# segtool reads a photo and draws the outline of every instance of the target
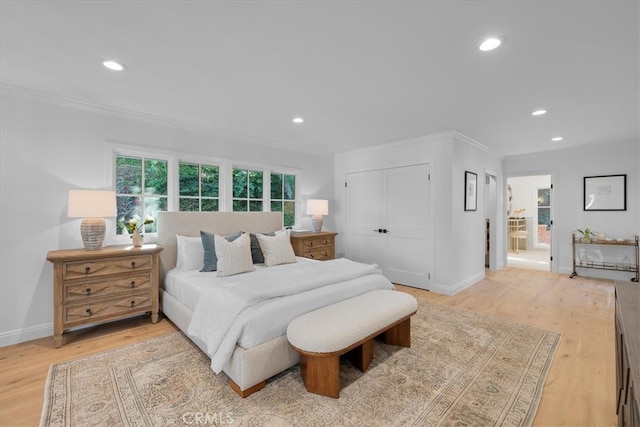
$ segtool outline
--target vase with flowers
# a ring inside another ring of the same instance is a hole
[[[148,216],[142,221],[134,217],[125,222],[123,219],[121,222],[122,226],[127,229],[127,230],[131,236],[133,245],[135,247],[141,247],[143,244],[143,237],[145,237],[141,234],[142,228],[146,225],[151,224],[155,221],[152,217]]]

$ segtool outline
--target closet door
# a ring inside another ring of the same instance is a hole
[[[382,171],[377,170],[357,173],[347,174],[346,181],[346,201],[347,225],[345,250],[347,258],[370,264],[378,264],[384,271],[386,255],[386,241],[380,238],[378,231],[385,220],[386,196],[384,196],[385,188]]]
[[[392,282],[423,288],[428,288],[433,260],[433,251],[429,203],[429,164],[417,165],[356,173],[347,175],[347,257],[362,262],[377,263]]]

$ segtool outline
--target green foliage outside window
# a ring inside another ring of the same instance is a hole
[[[219,168],[215,166],[186,163],[179,163],[179,207],[180,211],[219,211]]]
[[[115,181],[118,225],[125,223],[133,218],[140,219],[150,216],[156,220],[158,211],[167,211],[167,161],[155,159],[144,159],[140,157],[116,156],[116,173]],[[144,226],[143,232],[157,232],[157,225],[155,221]],[[122,227],[117,227],[116,234],[128,234],[127,230]]]
[[[233,193],[233,211],[263,211],[263,172],[243,169],[233,169],[232,177]]]
[[[295,176],[291,175],[272,173],[271,176],[271,211],[278,212],[283,212],[283,226],[287,227],[291,227],[295,225]]]

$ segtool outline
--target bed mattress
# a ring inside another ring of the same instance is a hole
[[[284,298],[273,298],[262,301],[246,309],[238,316],[237,320],[242,330],[237,342],[238,346],[247,349],[261,344],[285,334],[288,324],[294,319],[305,313],[361,294],[376,289],[394,289],[393,285],[382,275],[357,278],[291,295]],[[222,286],[230,280],[234,280],[233,277],[220,278],[213,272],[206,273],[195,270],[173,269],[166,274],[164,282],[164,290],[188,307],[193,311],[205,292],[213,286]],[[298,263],[313,263],[320,262],[304,258],[297,258]],[[256,265],[256,269],[265,268],[260,265]]]

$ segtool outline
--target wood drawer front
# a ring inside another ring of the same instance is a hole
[[[323,247],[325,248],[319,247],[321,248],[316,248],[312,250],[305,249],[303,256],[307,258],[318,260],[329,260],[334,259],[334,251],[333,247]]]
[[[309,250],[332,249],[334,245],[334,237],[322,237],[320,238],[310,238],[303,240],[303,246],[306,253]]]
[[[102,301],[77,305],[72,305],[64,307],[64,321],[65,325],[77,323],[88,323],[101,320],[107,317],[125,315],[128,313],[135,313],[147,310],[151,310],[152,304],[151,296],[149,292],[142,292],[123,297]]]
[[[77,300],[108,295],[128,291],[145,290],[151,288],[151,278],[149,274],[142,274],[125,277],[113,278],[97,282],[92,282],[76,283],[72,285],[66,284],[65,291],[64,300],[71,302]]]
[[[72,262],[63,264],[63,279],[71,279],[101,276],[139,270],[149,270],[152,265],[152,255],[146,255],[144,256],[126,257],[84,262]]]

